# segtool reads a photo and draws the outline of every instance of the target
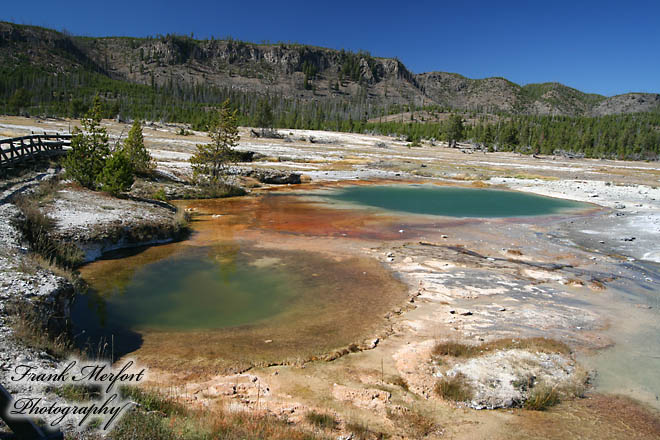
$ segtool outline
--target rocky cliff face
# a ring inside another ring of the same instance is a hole
[[[123,38],[77,39],[78,43],[90,57],[112,77],[145,84],[153,82],[163,85],[168,83],[209,84],[258,93],[271,92],[279,93],[284,96],[315,100],[330,98],[348,99],[361,95],[380,104],[420,102],[423,93],[419,88],[415,76],[398,60],[371,57],[367,54],[351,54],[335,50],[306,46],[281,44],[273,45],[259,45],[243,42],[211,40],[198,41],[188,38],[168,36],[161,39],[127,39]],[[306,76],[309,86],[305,87]]]
[[[591,110],[591,114],[596,116],[612,114],[633,113],[643,111],[652,111],[660,108],[660,94],[640,93],[628,93],[611,97],[601,102]]]
[[[600,115],[649,111],[660,108],[660,95],[633,93],[608,98],[583,92],[557,83],[533,84],[522,87],[503,78],[470,79],[457,74],[442,72],[414,74],[396,59],[377,58],[365,53],[356,54],[324,48],[286,44],[256,44],[230,40],[196,40],[187,37],[173,36],[154,38],[102,38],[72,37],[47,29],[0,22],[0,61],[9,66],[28,63],[55,72],[63,72],[80,67],[102,73],[115,79],[144,84],[205,84],[257,93],[277,93],[285,97],[307,100],[333,99],[347,101],[357,98],[376,106],[395,104],[436,104],[451,108],[490,112],[509,112],[529,114]]]
[[[514,111],[521,87],[503,78],[490,78],[478,80],[467,78],[457,74],[442,72],[432,72],[417,75],[418,84],[421,84],[427,96],[439,104],[453,108],[481,110],[486,112],[495,111]]]

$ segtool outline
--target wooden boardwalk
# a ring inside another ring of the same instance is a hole
[[[47,156],[55,155],[64,152],[64,147],[70,145],[71,135],[58,133],[50,134],[45,133],[43,134],[36,134],[0,140],[0,167],[9,167],[21,162]]]

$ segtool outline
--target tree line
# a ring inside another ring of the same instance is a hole
[[[92,108],[95,96],[100,96],[99,110],[101,117],[128,120],[144,120],[188,123],[192,129],[206,131],[214,122],[217,112],[210,111],[228,100],[238,125],[272,128],[313,129],[403,136],[414,143],[422,139],[468,141],[482,145],[490,150],[517,151],[532,154],[551,154],[561,151],[577,153],[589,157],[637,159],[657,159],[660,155],[660,112],[594,117],[515,115],[485,115],[454,111],[447,120],[440,122],[396,121],[384,122],[368,121],[401,110],[424,110],[413,105],[385,107],[377,105],[364,94],[351,97],[308,100],[291,98],[276,94],[261,94],[205,84],[184,84],[171,79],[163,81],[152,80],[151,84],[138,84],[112,79],[101,73],[83,69],[57,74],[25,63],[13,68],[0,67],[0,112],[4,114],[79,118]],[[354,77],[357,66],[347,54],[346,77]],[[434,107],[428,111],[447,113],[448,109]],[[311,78],[316,74],[310,66],[305,73]]]

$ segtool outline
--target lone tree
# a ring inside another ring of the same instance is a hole
[[[110,153],[107,130],[100,125],[101,119],[101,103],[100,98],[96,96],[90,109],[81,121],[82,129],[75,126],[71,140],[71,149],[68,153],[64,163],[67,175],[84,187],[94,189],[105,164],[106,159]]]
[[[124,143],[123,150],[136,173],[143,174],[148,174],[156,167],[149,152],[145,146],[141,122],[137,118],[133,124]]]
[[[213,122],[209,125],[208,133],[212,141],[207,144],[198,144],[196,153],[190,159],[195,179],[199,179],[204,176],[211,183],[216,184],[229,164],[236,162],[237,158],[237,154],[233,148],[238,145],[239,137],[237,123],[237,110],[231,110],[229,100],[226,100],[218,110],[217,116]]]

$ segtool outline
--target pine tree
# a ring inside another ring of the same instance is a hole
[[[137,118],[133,124],[124,143],[123,149],[127,157],[136,173],[144,174],[148,174],[155,168],[155,164],[149,152],[145,146],[141,123]]]
[[[111,154],[107,159],[99,177],[99,181],[102,190],[116,196],[120,193],[130,189],[134,181],[134,176],[135,172],[130,159],[123,149],[119,149]]]
[[[449,118],[447,122],[446,140],[451,144],[457,141],[463,140],[465,130],[462,117],[460,115],[452,114]]]
[[[64,162],[66,174],[86,188],[94,189],[105,165],[105,161],[110,152],[107,131],[100,125],[101,119],[101,99],[96,95],[92,107],[81,121],[82,129],[75,127],[72,134],[71,147]]]
[[[233,148],[238,145],[239,137],[237,123],[237,110],[231,110],[229,100],[226,100],[218,111],[216,120],[211,123],[208,133],[212,141],[207,144],[198,144],[196,153],[189,159],[196,179],[204,177],[208,179],[212,184],[217,184],[226,167],[237,160],[237,155]]]

